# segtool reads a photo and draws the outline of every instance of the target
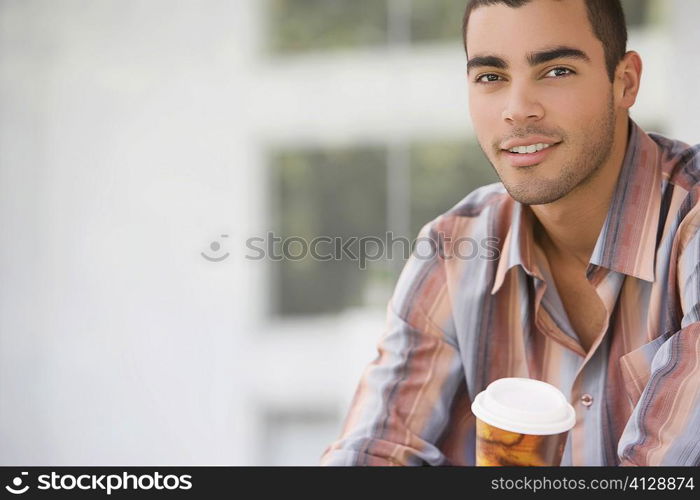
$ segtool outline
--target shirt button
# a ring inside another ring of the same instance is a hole
[[[593,397],[589,394],[585,394],[581,396],[581,402],[584,406],[589,407],[593,404]]]

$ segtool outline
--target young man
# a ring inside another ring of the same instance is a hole
[[[339,439],[324,451],[323,465],[473,465],[475,461],[475,418],[470,409],[473,398],[491,382],[502,377],[528,377],[551,383],[567,395],[578,417],[568,437],[561,465],[700,465],[700,155],[700,149],[641,130],[627,113],[636,100],[643,65],[637,52],[626,52],[626,28],[619,0],[471,0],[464,21],[470,113],[480,145],[503,182],[478,189],[420,231],[440,246],[430,259],[414,254],[404,269],[388,307],[387,325],[376,360],[366,368]],[[460,258],[459,238],[498,241],[498,258]]]

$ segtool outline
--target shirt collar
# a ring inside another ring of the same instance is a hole
[[[662,192],[662,173],[660,148],[640,127],[630,119],[630,136],[624,161],[606,219],[595,246],[590,261],[591,265],[601,267],[651,282],[655,280],[655,261]]]
[[[659,146],[630,118],[628,145],[608,213],[591,256],[589,267],[596,266],[651,282],[655,279],[654,266],[661,199],[662,174],[659,159]],[[491,294],[496,294],[501,287],[509,270],[520,265],[528,275],[543,279],[535,261],[533,230],[534,215],[529,207],[512,200],[511,225],[504,241]]]
[[[519,265],[531,276],[542,279],[536,264],[534,251],[533,224],[535,217],[530,207],[514,201],[510,198],[512,208],[511,219],[511,224],[504,241],[496,273],[495,282],[490,294],[495,294],[501,287],[509,270]]]

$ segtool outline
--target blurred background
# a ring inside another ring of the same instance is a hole
[[[479,186],[497,180],[473,137],[467,108],[466,65],[459,28],[466,0],[0,0],[0,465],[315,465],[324,449],[337,435],[363,368],[374,358],[387,302],[404,261],[401,255],[369,262],[365,270],[349,258],[338,261],[251,259],[250,238],[385,236],[415,238],[420,227]],[[631,116],[643,127],[694,143],[699,140],[700,101],[693,99],[699,77],[700,3],[695,0],[625,0],[630,30],[629,48],[640,52],[645,64],[641,94]]]

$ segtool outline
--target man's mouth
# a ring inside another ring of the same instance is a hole
[[[546,143],[541,142],[537,143],[516,145],[502,151],[513,167],[523,167],[532,166],[541,163],[555,151],[561,142],[553,143]]]
[[[539,143],[535,144],[526,146],[520,146],[514,147],[508,150],[509,152],[519,154],[530,154],[535,153],[552,146],[552,144]]]

